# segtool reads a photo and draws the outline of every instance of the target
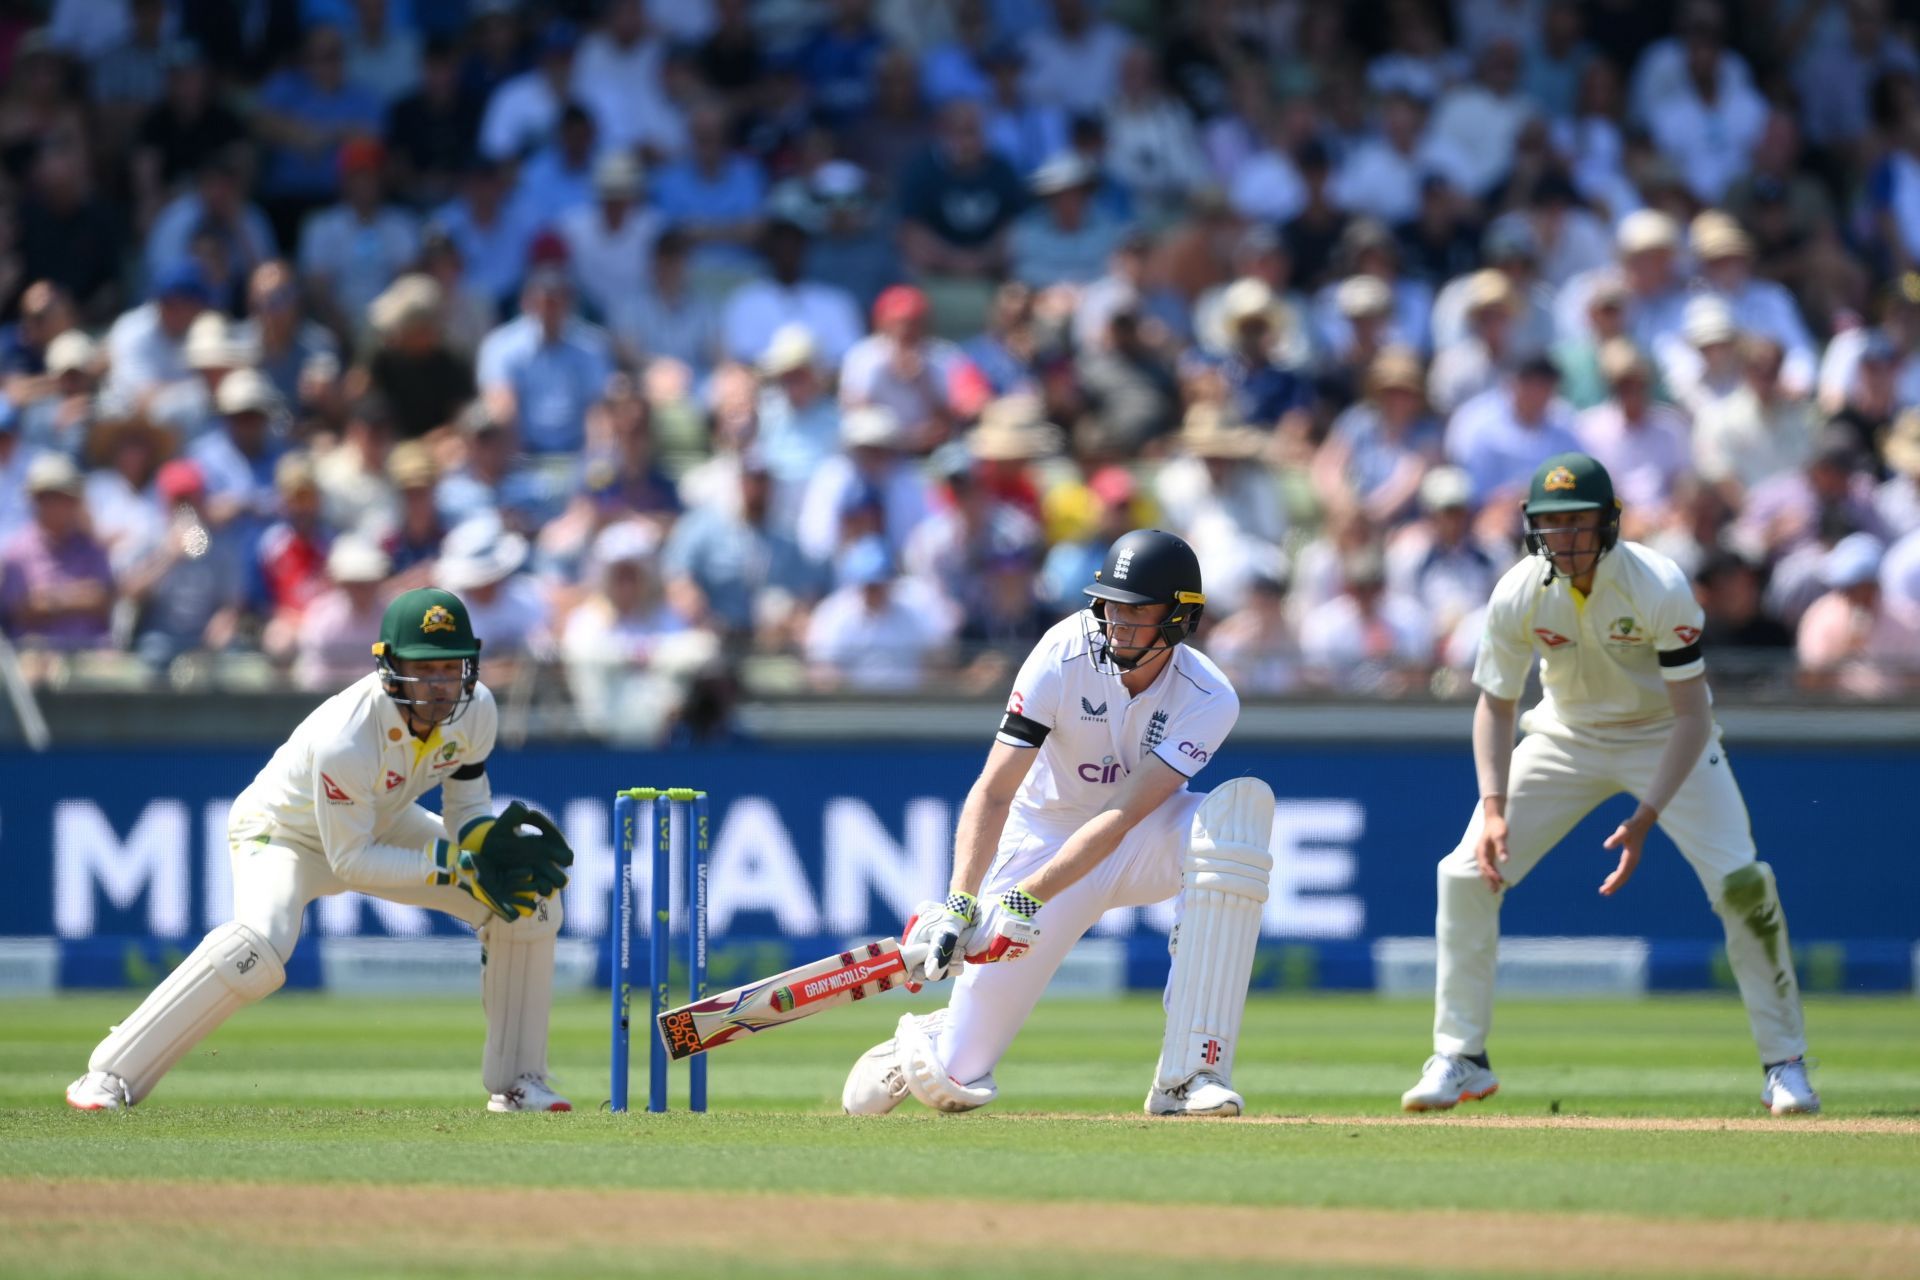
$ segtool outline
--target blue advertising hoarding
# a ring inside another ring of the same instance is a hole
[[[568,935],[605,937],[613,867],[610,821],[614,790],[633,785],[693,785],[714,793],[710,928],[718,942],[791,943],[895,932],[914,902],[943,890],[955,817],[985,749],[944,745],[825,743],[734,748],[669,756],[604,749],[535,749],[497,754],[490,771],[499,798],[522,798],[559,818],[579,856],[566,905]],[[0,857],[9,891],[0,897],[0,937],[52,937],[85,950],[108,941],[191,940],[226,917],[230,896],[225,835],[227,806],[267,757],[264,751],[87,751],[0,754]],[[1475,798],[1472,764],[1465,743],[1455,746],[1231,746],[1197,778],[1198,788],[1244,772],[1266,779],[1280,799],[1273,841],[1276,874],[1265,923],[1271,984],[1368,986],[1367,943],[1432,933],[1433,865],[1457,840]],[[1777,870],[1796,947],[1842,967],[1826,986],[1907,986],[1920,920],[1920,838],[1890,801],[1920,777],[1920,749],[1737,749],[1731,755],[1749,802],[1760,852]],[[1624,796],[1602,806],[1516,891],[1504,914],[1508,935],[1644,937],[1654,945],[1655,985],[1705,985],[1719,927],[1692,872],[1659,834],[1632,886],[1613,900],[1594,892],[1615,860],[1600,843],[1632,805]],[[463,931],[427,911],[348,896],[320,901],[308,914],[307,940]],[[1113,912],[1098,929],[1126,940],[1130,979],[1149,986],[1162,971],[1170,907]],[[1663,956],[1686,973],[1662,982]]]

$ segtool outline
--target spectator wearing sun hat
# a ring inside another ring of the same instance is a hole
[[[595,161],[593,173],[594,200],[563,211],[553,227],[567,246],[569,262],[584,300],[603,320],[612,317],[620,301],[648,289],[654,243],[664,229],[664,219],[644,203],[644,176],[640,164],[626,151],[607,151]]]
[[[376,634],[387,602],[382,586],[391,567],[387,555],[377,546],[355,534],[336,539],[325,560],[325,585],[300,618],[294,648],[293,680],[301,689],[333,692],[355,679],[366,670],[366,634]]]
[[[31,523],[11,536],[0,549],[0,628],[8,637],[61,648],[82,648],[100,645],[107,639],[109,614],[115,598],[114,581],[105,550],[86,528],[82,475],[71,459],[62,454],[42,453],[29,466],[25,480],[33,511]]]
[[[1841,539],[1826,553],[1819,570],[1819,582],[1826,590],[1801,616],[1796,634],[1796,653],[1807,682],[1817,688],[1832,688],[1855,697],[1884,697],[1894,694],[1920,670],[1920,634],[1884,605],[1879,575],[1886,548],[1882,540],[1868,533],[1855,533]]]

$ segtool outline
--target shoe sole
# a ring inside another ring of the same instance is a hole
[[[67,1096],[66,1101],[70,1108],[83,1112],[106,1111],[119,1109],[111,1103],[82,1104]]]
[[[1769,1103],[1762,1103],[1774,1117],[1784,1117],[1800,1115],[1818,1115],[1820,1111],[1820,1104],[1816,1101],[1811,1106],[1801,1107],[1776,1107]]]
[[[1409,1102],[1403,1099],[1403,1111],[1410,1113],[1421,1113],[1431,1111],[1446,1111],[1454,1109],[1462,1101],[1479,1101],[1493,1096],[1500,1090],[1497,1082],[1493,1087],[1481,1092],[1466,1091],[1453,1101],[1429,1103],[1417,1101]]]
[[[527,1112],[542,1112],[546,1113],[571,1112],[572,1108],[569,1102],[558,1103],[542,1109],[502,1106],[497,1106],[489,1102],[488,1109],[490,1113],[501,1114]]]

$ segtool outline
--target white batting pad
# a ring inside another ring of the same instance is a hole
[[[487,1035],[483,1058],[483,1084],[490,1093],[505,1093],[525,1074],[546,1076],[549,1023],[553,996],[556,940],[562,921],[562,906],[557,895],[540,899],[533,913],[512,922],[494,918],[478,930],[482,947],[482,999],[487,1021]]]
[[[127,1084],[129,1102],[136,1103],[148,1095],[166,1073],[191,1048],[240,1009],[271,994],[286,981],[281,959],[260,932],[236,921],[215,928],[141,1004],[96,1047],[89,1061],[89,1071],[111,1072]]]
[[[933,1033],[943,1027],[945,1011],[927,1018],[917,1018],[911,1014],[903,1015],[896,1029],[898,1059],[908,1091],[922,1103],[933,1109],[950,1113],[969,1111],[988,1104],[997,1096],[997,1087],[991,1073],[969,1083],[963,1083],[952,1078],[933,1046]]]
[[[1160,1089],[1174,1090],[1202,1071],[1229,1083],[1273,861],[1269,848],[1275,801],[1269,786],[1255,778],[1237,778],[1215,789],[1202,803],[1193,820],[1183,867],[1184,910],[1170,940],[1172,963],[1165,1001],[1167,1024],[1155,1081]]]

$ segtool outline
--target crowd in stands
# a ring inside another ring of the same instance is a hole
[[[590,728],[666,733],[676,705],[718,699],[742,655],[786,655],[813,689],[999,688],[1034,637],[1074,608],[1109,539],[1140,524],[1176,529],[1200,550],[1210,596],[1200,642],[1250,695],[1421,691],[1471,667],[1488,590],[1519,553],[1519,498],[1540,459],[1580,448],[1606,464],[1625,503],[1622,528],[1692,574],[1721,670],[1783,671],[1794,686],[1875,699],[1920,689],[1920,49],[1885,0],[397,0],[15,0],[0,17],[0,627],[38,679],[108,654],[159,679],[204,653],[251,653],[315,691],[358,676],[385,600],[428,581],[464,594],[497,683],[523,665],[561,670]]]

